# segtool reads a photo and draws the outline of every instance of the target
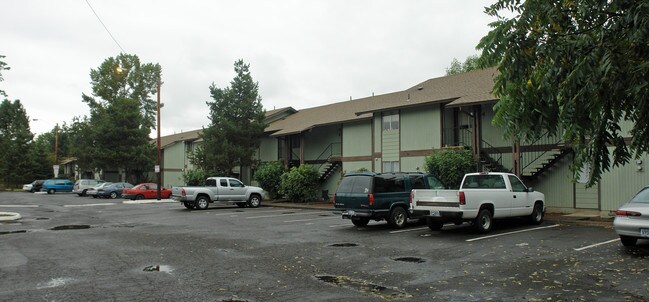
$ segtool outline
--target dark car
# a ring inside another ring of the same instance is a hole
[[[342,210],[342,218],[350,219],[355,226],[366,226],[370,220],[380,221],[385,219],[393,227],[400,228],[405,226],[408,218],[417,218],[408,213],[410,193],[412,189],[444,189],[444,184],[432,175],[420,173],[410,173],[398,172],[390,173],[352,172],[346,174],[341,181],[334,197],[335,209]]]
[[[65,179],[49,179],[44,182],[40,191],[45,192],[49,194],[53,194],[57,192],[72,192],[74,185],[74,183],[69,180]]]
[[[117,183],[112,183],[97,188],[96,196],[105,198],[109,198],[114,199],[122,196],[123,189],[129,189],[135,187],[131,184],[126,182],[119,182]]]

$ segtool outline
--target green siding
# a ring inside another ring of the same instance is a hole
[[[382,157],[383,161],[399,161],[399,131],[382,131]]]
[[[589,188],[587,188],[585,184],[579,183],[575,183],[575,209],[599,209],[598,190],[598,185],[595,185]]]
[[[380,113],[378,114],[374,114],[373,122],[374,126],[374,152],[381,152],[382,126],[381,115]]]
[[[343,127],[342,153],[344,157],[355,156],[371,156],[371,121],[368,120],[359,122],[344,124]]]
[[[304,160],[317,160],[320,155],[333,143],[341,143],[341,125],[333,125],[331,126],[316,127],[309,131],[303,133],[304,137]]]
[[[265,137],[261,139],[259,149],[257,153],[257,158],[262,162],[278,161],[278,142],[277,138],[271,137]]]
[[[425,170],[424,161],[425,163],[425,157],[423,156],[416,156],[414,157],[403,157],[402,156],[400,165],[401,171],[408,172],[424,172]]]
[[[503,128],[494,126],[492,122],[495,114],[493,110],[493,103],[488,105],[484,105],[481,107],[482,113],[482,130],[481,134],[484,141],[495,147],[505,147],[513,145],[510,140],[505,140]]]
[[[562,212],[566,211],[570,212],[574,205],[574,200],[573,196],[574,188],[572,178],[572,173],[570,169],[570,164],[572,164],[572,156],[566,156],[550,170],[542,175],[535,183],[527,184],[534,187],[535,190],[544,193],[547,207],[550,208],[550,212],[554,211],[558,211]]]
[[[606,212],[611,211],[615,211],[621,205],[629,200],[642,188],[649,185],[649,155],[643,154],[640,158],[641,164],[637,164],[634,158],[627,164],[621,167],[613,168],[602,176],[600,189],[601,197],[601,210]],[[614,151],[610,147],[609,152]],[[638,170],[639,165],[642,169]]]
[[[359,169],[364,168],[368,170],[368,171],[372,171],[371,165],[372,165],[371,161],[356,161],[352,162],[343,162],[343,170],[345,173],[354,171],[358,171]]]
[[[401,150],[412,150],[439,149],[441,137],[440,120],[441,117],[439,107],[435,106],[421,107],[401,110],[400,115]]]

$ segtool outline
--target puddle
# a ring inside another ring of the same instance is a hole
[[[161,272],[170,273],[174,270],[173,269],[171,266],[165,265],[152,265],[144,268],[143,271],[148,272]]]
[[[49,229],[50,230],[55,230],[53,231],[62,230],[71,230],[84,229],[88,229],[92,226],[88,225],[65,225],[61,226],[57,226]]]
[[[43,217],[39,217],[35,218],[35,220],[48,220],[51,218]]]
[[[25,233],[28,231],[26,230],[17,230],[15,231],[4,231],[0,232],[0,235],[12,234],[21,233]]]
[[[341,287],[353,289],[363,293],[377,296],[387,300],[402,299],[412,298],[412,296],[396,288],[391,288],[384,286],[371,283],[363,280],[355,279],[345,276],[316,275],[315,277],[319,280],[327,283]]]
[[[295,212],[282,212],[284,213],[280,213],[283,214],[295,214]]]
[[[320,214],[317,216],[326,217],[332,216],[333,215],[324,214]]]
[[[393,258],[393,260],[398,261],[414,263],[422,263],[426,262],[426,260],[418,257],[400,257],[398,258]]]
[[[352,243],[338,243],[329,245],[331,247],[354,247],[358,246],[358,244]]]

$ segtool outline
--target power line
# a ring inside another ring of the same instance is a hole
[[[91,5],[88,0],[85,0],[85,1],[92,11],[98,20],[104,28],[114,42],[115,42],[122,52],[122,53],[126,53],[122,47],[115,38],[104,23],[96,12]]]

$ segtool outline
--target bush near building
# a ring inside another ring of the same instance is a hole
[[[431,154],[425,158],[425,170],[439,179],[448,187],[452,189],[458,189],[465,173],[475,172],[475,162],[472,154],[470,150],[463,148],[450,148]]]
[[[261,188],[268,192],[270,198],[275,199],[278,195],[280,184],[280,180],[282,176],[286,171],[281,163],[277,161],[262,164],[257,170],[254,175],[254,179],[258,182]]]
[[[301,167],[292,167],[289,172],[283,173],[280,179],[279,193],[283,195],[293,202],[303,202],[310,199],[315,199],[318,186],[319,173],[314,169],[304,165],[299,166]]]

